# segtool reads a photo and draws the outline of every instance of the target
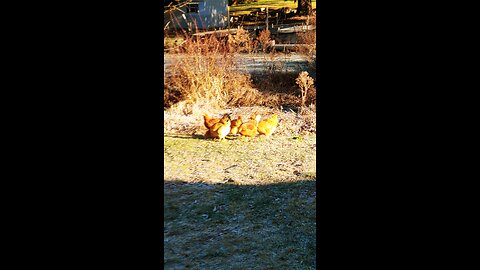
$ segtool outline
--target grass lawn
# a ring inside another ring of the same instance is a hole
[[[316,136],[294,137],[279,137],[273,136],[268,139],[263,139],[257,142],[245,142],[240,139],[233,139],[220,142],[205,139],[201,136],[164,135],[164,175],[166,180],[178,180],[213,184],[231,181],[241,185],[263,185],[291,181],[310,180],[316,178]]]
[[[276,67],[269,68],[274,59],[273,53],[270,63],[256,62],[269,72],[248,76],[227,61],[237,56],[233,53],[229,55],[212,50],[210,57],[197,57],[196,53],[192,53],[194,61],[164,63],[171,73],[184,70],[177,77],[171,76],[164,81],[164,85],[185,90],[187,100],[179,101],[173,91],[168,95],[164,91],[164,101],[173,100],[170,108],[164,111],[164,269],[316,269],[316,106],[314,101],[301,109],[297,107],[300,94],[295,83],[296,73],[308,68],[298,67],[293,76],[284,71],[280,61]],[[270,138],[256,138],[252,141],[244,141],[232,135],[220,143],[203,137],[206,131],[202,115],[205,111],[216,117],[229,113],[234,117],[256,114],[267,117],[275,113],[279,116],[278,127]],[[224,97],[241,98],[244,103],[226,106],[231,100],[225,103],[220,102]],[[217,97],[217,104],[214,98],[205,103],[204,96]],[[258,1],[260,5],[267,2],[290,3],[282,1]],[[194,52],[206,47],[196,46]],[[202,98],[196,99],[188,99],[196,95]],[[317,92],[314,87],[309,93]]]
[[[215,142],[194,136],[166,135],[164,139],[164,265],[165,269],[316,269],[316,197],[315,136],[299,137],[273,137],[269,140],[254,142],[243,142],[239,140],[229,140],[222,142]]]
[[[164,186],[164,269],[316,269],[316,200],[315,181],[307,181],[291,182],[268,185],[247,185],[225,184],[216,185],[178,181],[166,181]]]

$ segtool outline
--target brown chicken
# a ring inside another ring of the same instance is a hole
[[[204,120],[204,124],[207,129],[209,129],[215,124],[219,122],[222,118],[212,118],[207,114],[209,113],[205,113],[203,114]],[[224,114],[223,118],[224,117],[228,115],[229,114]]]
[[[242,124],[243,123],[242,118],[243,117],[239,116],[238,117],[236,120],[232,120],[231,123],[231,127],[230,134],[235,135],[239,134],[238,133],[238,130],[239,128]]]
[[[226,135],[228,135],[230,131],[231,127],[231,122],[229,114],[225,114],[220,120],[220,121],[216,123],[209,129],[205,135],[205,137],[219,139],[219,141],[221,141],[225,139]]]
[[[260,135],[265,135],[265,137],[269,137],[275,130],[278,124],[278,119],[277,114],[273,114],[271,117],[263,120],[259,121],[257,130]]]
[[[257,131],[258,121],[260,120],[261,116],[259,115],[252,115],[248,121],[242,124],[239,128],[238,133],[242,134],[242,138],[249,137],[253,137],[256,135]]]

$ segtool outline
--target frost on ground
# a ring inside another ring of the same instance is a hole
[[[312,180],[316,178],[316,136],[294,137],[274,137],[257,141],[245,142],[240,139],[231,139],[221,142],[216,142],[204,139],[200,136],[195,137],[189,136],[169,135],[164,137],[164,176],[167,181],[180,180],[190,182],[215,183],[235,183],[240,185],[255,184],[269,184],[279,182],[285,182],[305,180]]]
[[[297,113],[291,109],[276,109],[265,107],[240,107],[242,108],[227,109],[215,111],[204,110],[214,117],[220,117],[225,113],[232,113],[232,119],[236,119],[240,115],[246,119],[254,113],[267,117],[274,113],[278,114],[279,123],[277,128],[270,138],[258,137],[251,141],[244,141],[238,137],[232,136],[227,136],[227,140],[219,143],[203,137],[206,131],[201,108],[188,115],[169,110],[164,111],[164,175],[166,180],[179,180],[191,182],[202,182],[211,183],[234,182],[238,184],[265,184],[274,182],[303,180],[316,178],[316,116],[314,110],[308,107]]]
[[[305,109],[300,113],[286,108],[276,109],[265,107],[247,107],[217,111],[198,109],[188,113],[181,113],[170,110],[164,111],[164,269],[316,269],[316,120],[314,110]],[[280,120],[278,127],[271,137],[245,141],[232,136],[221,142],[203,138],[206,129],[203,124],[202,112],[207,112],[216,117],[220,117],[225,113],[231,113],[234,120],[239,115],[247,117],[254,113],[266,116],[276,112]]]

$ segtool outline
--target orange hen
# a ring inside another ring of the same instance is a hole
[[[278,124],[278,119],[277,114],[273,114],[271,117],[263,120],[259,121],[257,130],[260,135],[264,135],[267,137],[272,134],[275,130]]]
[[[238,130],[239,128],[242,124],[243,123],[242,118],[241,116],[237,116],[239,117],[235,120],[232,120],[231,123],[231,127],[230,134],[236,135],[238,134]]]
[[[213,118],[208,115],[208,113],[204,113],[203,115],[204,119],[204,124],[207,129],[209,129],[215,124],[219,122],[222,118]],[[228,115],[229,114],[224,114],[223,118],[224,117]]]
[[[229,114],[225,114],[219,121],[209,128],[209,129],[205,135],[205,137],[210,138],[212,137],[220,140],[220,141],[224,140],[227,134],[229,134],[231,127],[231,122]]]
[[[253,137],[256,135],[257,131],[258,121],[260,120],[261,116],[259,115],[252,115],[248,121],[242,124],[239,128],[238,133],[240,133],[241,134],[243,138],[248,137]]]

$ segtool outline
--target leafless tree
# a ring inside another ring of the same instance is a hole
[[[312,11],[312,1],[310,0],[298,0],[297,10],[297,14],[302,15],[300,16],[306,15],[310,15]],[[293,0],[295,1],[297,0]]]

